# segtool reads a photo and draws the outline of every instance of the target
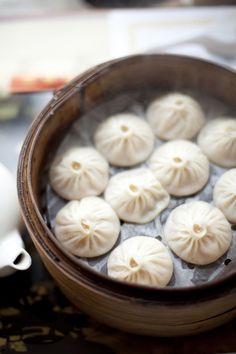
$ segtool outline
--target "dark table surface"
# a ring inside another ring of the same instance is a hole
[[[236,353],[236,320],[210,332],[190,337],[172,338],[155,338],[132,335],[108,327],[99,323],[72,306],[59,290],[43,265],[27,233],[23,236],[27,249],[32,256],[33,262],[31,268],[24,272],[18,272],[7,278],[0,278],[0,354],[24,353],[37,354],[47,353],[54,354],[108,354],[112,353],[117,354],[161,354],[178,353],[182,354],[197,353],[205,354],[218,353]],[[32,118],[51,97],[50,92],[45,94],[27,95],[16,96],[0,102],[0,159],[7,167],[14,171],[16,167],[20,145],[25,135]],[[16,108],[12,117],[3,121],[1,117],[13,103]]]

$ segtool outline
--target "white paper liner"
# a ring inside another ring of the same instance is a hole
[[[148,104],[152,99],[164,94],[156,91],[143,94],[132,93],[121,95],[98,107],[92,111],[78,119],[73,125],[58,149],[57,154],[61,154],[71,147],[76,146],[91,146],[93,143],[93,136],[98,124],[111,115],[122,112],[133,112],[145,120],[145,111]],[[130,237],[141,235],[158,238],[166,244],[163,235],[163,227],[171,211],[178,206],[186,202],[197,200],[201,200],[212,203],[212,196],[213,188],[217,180],[226,170],[211,163],[210,176],[209,181],[203,190],[192,196],[185,198],[176,198],[172,197],[169,206],[156,218],[152,222],[142,225],[127,223],[122,223],[120,237],[114,247]],[[215,262],[205,266],[198,266],[186,263],[176,256],[170,251],[173,256],[174,266],[174,274],[168,286],[174,287],[191,286],[204,283],[217,277],[227,264],[229,259],[234,259],[236,254],[236,231],[233,231],[233,240],[230,248],[227,253]],[[207,119],[212,119],[221,116],[236,116],[236,110],[212,97],[202,96],[195,92],[186,90],[179,90],[183,93],[189,94],[201,104],[206,114]],[[49,184],[47,184],[46,191],[47,218],[53,231],[55,224],[55,217],[57,213],[67,202],[62,199],[54,193]],[[105,255],[91,259],[81,258],[81,261],[90,266],[98,272],[107,273],[106,265],[109,253]],[[127,169],[110,166],[110,176]],[[156,139],[156,146],[163,144],[162,140]],[[135,167],[147,166],[146,162]]]

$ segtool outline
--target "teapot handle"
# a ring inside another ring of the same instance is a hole
[[[17,270],[24,270],[28,269],[31,265],[32,261],[30,256],[28,252],[23,248],[22,247],[19,251],[18,255],[16,256],[14,261],[10,264],[11,267]]]

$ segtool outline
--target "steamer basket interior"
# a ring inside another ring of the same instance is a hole
[[[48,186],[48,168],[63,138],[70,130],[73,123],[81,117],[88,115],[97,107],[113,101],[118,97],[124,97],[119,102],[118,107],[108,105],[111,113],[116,113],[118,108],[124,109],[141,98],[145,107],[157,92],[179,91],[194,92],[202,97],[211,96],[214,101],[229,106],[229,112],[236,112],[235,96],[236,92],[236,76],[234,72],[210,63],[196,59],[171,55],[142,55],[115,60],[101,65],[76,78],[62,90],[56,92],[54,97],[44,110],[34,122],[24,143],[20,159],[18,173],[18,191],[25,221],[34,242],[46,266],[68,298],[74,303],[96,318],[108,324],[131,332],[155,335],[183,335],[212,328],[235,316],[235,291],[236,269],[234,260],[228,264],[214,280],[194,286],[154,288],[129,284],[111,279],[105,274],[97,272],[94,268],[64,250],[56,239],[52,232],[48,212],[47,190]],[[174,306],[167,317],[162,328],[161,321],[154,318],[150,313],[161,313],[164,308]],[[120,305],[120,314],[116,320],[112,315],[112,308]],[[134,304],[127,321],[125,306],[131,306]],[[102,302],[106,308],[104,315],[97,308]],[[145,325],[141,326],[136,323],[139,316]],[[185,316],[182,322],[181,310]],[[92,305],[95,298],[97,303]],[[205,324],[199,327],[199,323]]]

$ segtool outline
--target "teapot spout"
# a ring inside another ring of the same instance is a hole
[[[18,270],[25,270],[29,268],[31,264],[31,258],[27,251],[24,248],[24,244],[18,230],[12,230],[12,231],[0,238],[0,277],[4,277],[10,275]]]
[[[28,269],[31,265],[32,261],[30,256],[27,251],[23,248],[19,251],[19,252],[15,259],[10,265],[13,269],[18,270],[24,270]]]

